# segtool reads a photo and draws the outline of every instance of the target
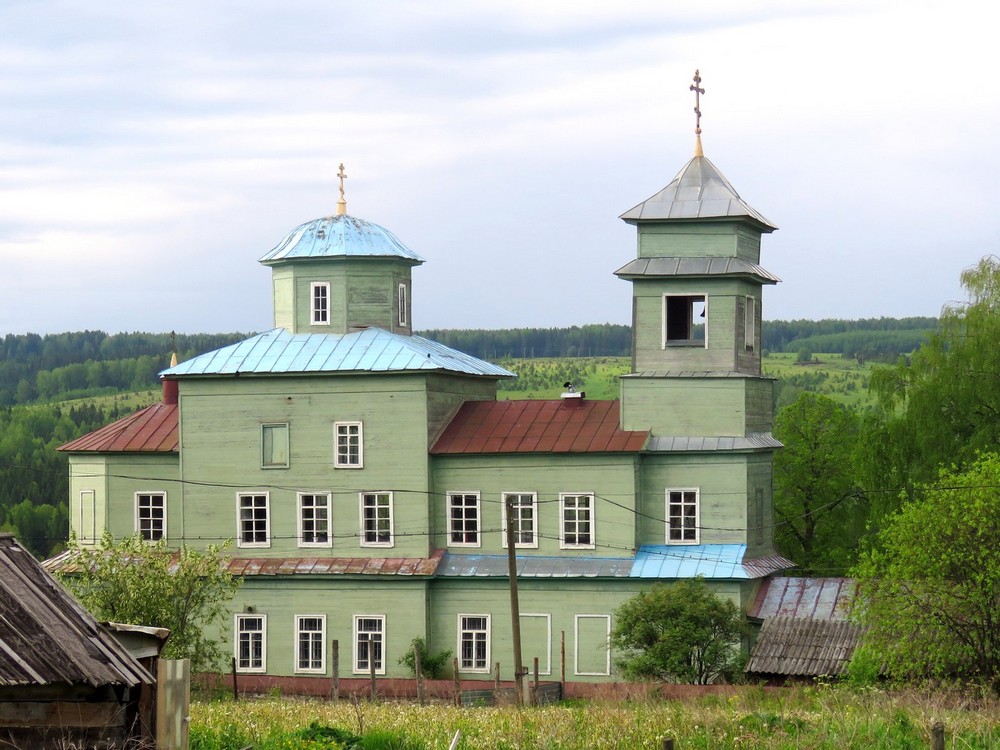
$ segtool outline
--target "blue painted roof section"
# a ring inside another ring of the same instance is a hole
[[[751,576],[743,565],[743,559],[747,548],[745,544],[704,544],[700,545],[642,545],[636,555],[630,578],[669,579],[690,578],[701,576],[707,579],[749,579],[756,576]]]
[[[258,260],[263,264],[269,265],[295,259],[314,259],[356,257],[398,257],[409,261],[415,265],[423,263],[424,259],[408,248],[394,235],[382,226],[348,215],[336,215],[313,220],[296,227],[275,247]]]
[[[347,372],[441,371],[483,376],[514,377],[508,370],[421,337],[400,335],[376,328],[345,334],[292,334],[283,328],[277,328],[223,348],[197,356],[161,372],[161,376],[174,377],[209,375],[266,374],[297,374]]]

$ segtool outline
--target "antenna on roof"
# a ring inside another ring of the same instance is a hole
[[[346,205],[344,182],[347,176],[344,170],[345,168],[343,163],[340,163],[338,172],[340,197],[337,203],[337,215],[346,215]]]
[[[689,86],[689,90],[695,92],[695,104],[694,111],[696,115],[696,125],[695,132],[696,138],[695,151],[694,155],[697,157],[704,157],[701,140],[701,133],[700,120],[701,116],[700,103],[700,95],[705,93],[705,89],[700,86],[702,80],[700,76],[700,72],[696,69],[693,78],[694,83]]]

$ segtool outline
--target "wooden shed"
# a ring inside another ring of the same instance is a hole
[[[0,534],[0,745],[13,747],[102,749],[154,747],[152,700],[155,677],[107,630],[94,619],[10,534]]]

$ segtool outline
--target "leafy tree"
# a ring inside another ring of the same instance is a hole
[[[854,477],[854,455],[859,434],[859,418],[855,412],[822,395],[805,392],[778,413],[775,423],[775,435],[786,447],[776,453],[774,461],[774,503],[776,518],[775,541],[780,551],[793,560],[808,574],[842,574],[855,560],[858,541],[864,532],[867,510],[864,497],[857,492]]]
[[[193,671],[211,671],[218,668],[223,654],[221,641],[211,639],[206,633],[206,629],[221,622],[227,611],[226,606],[242,581],[225,570],[224,548],[210,546],[203,552],[183,546],[178,550],[167,549],[164,540],[150,544],[137,535],[116,540],[107,531],[97,547],[74,546],[74,571],[62,574],[62,580],[85,607],[99,619],[137,625],[168,628],[171,633],[163,654],[165,658],[190,658]]]
[[[970,465],[980,451],[989,451],[1000,442],[1000,319],[1000,258],[989,256],[961,274],[961,282],[969,297],[969,301],[943,307],[938,329],[917,352],[890,368],[879,368],[872,374],[871,387],[885,409],[881,440],[892,442],[882,453],[883,462],[872,467],[871,476],[876,482],[880,475],[926,482],[934,479],[939,467]]]
[[[453,652],[450,649],[433,654],[430,653],[423,638],[417,637],[411,641],[410,648],[399,658],[398,663],[409,668],[412,673],[416,676],[416,666],[414,649],[419,650],[422,673],[430,679],[439,679],[446,676],[448,664]]]
[[[641,592],[615,610],[614,617],[616,623],[611,635],[611,645],[624,653],[616,660],[628,680],[654,679],[681,683],[708,684],[737,668],[740,655],[740,641],[746,632],[746,624],[740,611],[732,602],[715,596],[701,578],[657,585],[647,592]]]
[[[889,518],[872,548],[864,553],[854,572],[862,593],[861,620],[868,625],[867,648],[880,655],[890,674],[899,677],[953,677],[985,681],[1000,693],[1000,543],[1000,454],[984,454],[965,470],[943,470],[936,481],[919,487],[897,513]]]

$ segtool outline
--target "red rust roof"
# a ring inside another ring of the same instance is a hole
[[[432,454],[636,452],[644,447],[649,436],[648,431],[627,431],[620,429],[620,405],[618,401],[566,400],[526,400],[465,402],[431,449]]]
[[[778,617],[803,618],[815,620],[841,621],[848,619],[854,601],[856,585],[854,579],[836,577],[822,578],[787,577],[770,577],[763,581],[752,604],[747,613],[749,617],[763,619]]]
[[[69,452],[95,452],[99,453],[118,452],[140,453],[161,452],[178,452],[178,405],[157,403],[61,446],[57,450]]]

